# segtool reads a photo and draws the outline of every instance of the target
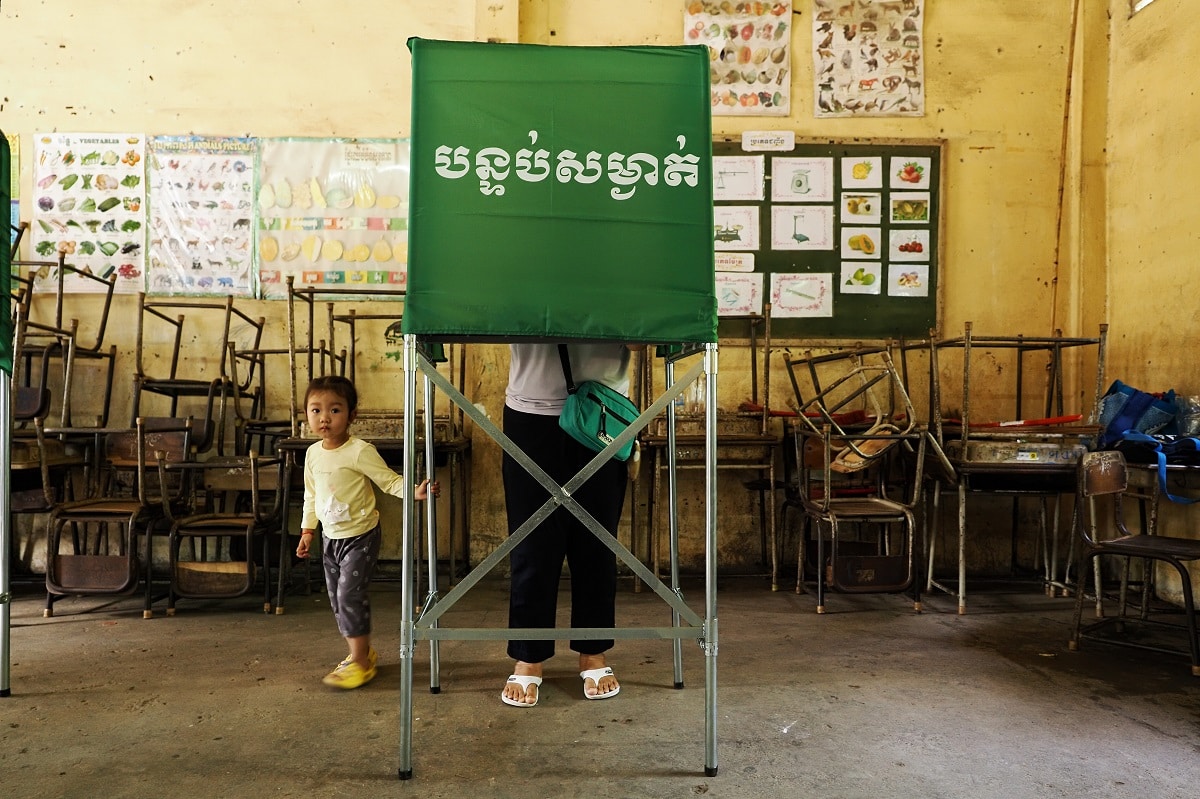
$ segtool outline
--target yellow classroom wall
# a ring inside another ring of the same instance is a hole
[[[1130,19],[1126,0],[925,0],[925,117],[814,120],[811,58],[812,2],[794,0],[790,117],[713,117],[714,134],[780,127],[805,138],[946,140],[940,330],[957,336],[967,321],[986,335],[1094,335],[1102,322],[1110,324],[1108,374],[1140,386],[1200,394],[1200,378],[1192,367],[1197,342],[1196,259],[1193,188],[1200,180],[1200,105],[1190,78],[1200,23],[1183,0],[1160,0]],[[409,63],[405,41],[411,36],[571,45],[672,44],[682,41],[683,0],[611,0],[601,3],[560,0],[368,0],[334,5],[281,0],[128,0],[116,6],[88,2],[11,0],[0,7],[1,129],[21,135],[22,202],[29,203],[33,134],[44,131],[140,131],[149,134],[382,137],[409,133]],[[470,527],[474,561],[494,548],[505,533],[498,447],[476,433],[472,456]],[[725,479],[721,494],[721,565],[736,570],[758,568],[758,518],[752,493]],[[468,347],[466,393],[499,417],[508,357],[502,346]],[[111,332],[121,357],[113,419],[124,420],[135,332],[133,298],[119,297]],[[721,407],[730,411],[750,395],[747,353],[732,346],[721,350]],[[362,388],[365,403],[391,408],[400,383],[396,374],[374,366]],[[283,344],[285,304],[248,301],[240,306],[269,318],[267,347]],[[683,528],[684,566],[699,562],[701,532],[692,524]],[[1078,407],[1095,385],[1090,374],[1072,377],[1068,404]],[[91,298],[70,299],[86,332],[97,308]],[[778,406],[790,391],[782,369],[775,368],[771,390]],[[989,415],[989,397],[979,396],[980,414]],[[204,359],[204,341],[188,357]]]

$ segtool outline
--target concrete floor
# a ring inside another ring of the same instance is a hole
[[[415,670],[413,780],[398,781],[398,584],[377,581],[374,588],[379,677],[361,690],[337,693],[319,679],[344,653],[324,596],[290,596],[284,616],[264,615],[254,598],[205,603],[181,602],[178,616],[142,620],[138,599],[65,598],[45,620],[37,588],[14,587],[11,696],[0,700],[0,795],[7,799],[125,797],[466,797],[772,797],[1006,799],[1058,797],[1181,799],[1200,796],[1200,679],[1190,676],[1187,660],[1087,642],[1081,652],[1067,652],[1071,600],[1048,598],[1032,583],[974,589],[970,615],[958,616],[950,597],[929,597],[920,616],[898,596],[831,595],[828,615],[816,616],[813,596],[767,591],[761,578],[726,578],[719,587],[718,776],[704,777],[703,660],[694,643],[684,644],[685,689],[673,690],[669,641],[620,641],[609,657],[624,685],[619,698],[584,702],[573,655],[564,649],[549,664],[539,706],[525,710],[503,706],[498,697],[509,667],[500,642],[446,642],[441,645],[441,694],[429,693],[428,644],[420,644]],[[507,588],[486,580],[446,616],[442,626],[504,626]],[[625,589],[618,597],[621,626],[660,626],[670,622],[658,597]],[[684,595],[702,613],[702,588],[693,584]]]

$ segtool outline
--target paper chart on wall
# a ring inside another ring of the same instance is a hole
[[[815,317],[833,317],[833,293],[832,289],[833,275],[828,273],[807,274],[803,273],[772,273],[770,293],[772,306],[771,311],[773,316],[784,318]]]
[[[33,211],[32,246],[35,258],[53,260],[62,252],[67,263],[80,270],[104,277],[116,275],[115,292],[130,293],[144,289],[146,221],[145,194],[145,136],[139,133],[43,133],[34,135],[33,183],[35,200]],[[103,290],[96,282],[68,275],[63,282],[64,291],[86,292]],[[49,285],[55,270],[47,269],[38,271],[35,286]]]
[[[814,115],[818,118],[857,116],[924,116],[925,96],[923,85],[923,34],[924,0],[848,0],[844,3],[833,0],[813,0]]]
[[[831,202],[834,198],[833,158],[802,158],[777,156],[771,159],[772,193],[772,200],[776,202]]]
[[[758,250],[760,237],[758,208],[754,206],[724,205],[714,207],[714,246],[716,250]]]
[[[6,133],[5,137],[8,143],[10,152],[10,166],[11,172],[10,179],[10,200],[15,202],[19,200],[20,194],[20,179],[19,181],[20,169],[19,159],[20,151],[20,134]]]
[[[716,272],[716,292],[719,316],[743,316],[761,314],[763,306],[763,274]]]
[[[257,148],[256,139],[223,137],[160,136],[150,139],[147,176],[150,191],[148,290],[149,294],[253,296],[255,292],[251,246],[254,197],[254,170]]]
[[[711,69],[711,101],[713,115],[737,115],[786,116],[790,109],[790,53],[792,1],[737,3],[693,0],[685,4],[683,44],[705,44],[709,49]]]
[[[832,206],[822,206],[773,205],[771,209],[771,249],[776,250],[827,250],[834,248],[834,216]]]
[[[718,156],[712,158],[714,184],[713,197],[714,201],[761,201],[764,196],[764,156]]]
[[[257,201],[259,216],[256,249],[261,295],[265,298],[286,297],[286,276],[295,277],[295,286],[354,288],[364,292],[404,289],[407,279],[409,156],[409,141],[400,139],[265,139],[260,141],[260,162]]]

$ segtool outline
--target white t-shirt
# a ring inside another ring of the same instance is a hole
[[[509,382],[506,391],[506,406],[530,414],[559,416],[567,395],[566,384],[557,344],[510,344]],[[577,385],[585,381],[597,381],[627,396],[629,387],[628,367],[631,353],[623,343],[580,343],[567,346],[573,381]]]

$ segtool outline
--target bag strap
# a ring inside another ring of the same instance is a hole
[[[559,354],[566,383],[568,394],[573,394],[577,391],[574,383],[571,370],[567,345],[560,343],[558,347]]]
[[[1169,492],[1167,481],[1167,457],[1163,450],[1161,441],[1151,436],[1132,430],[1124,432],[1123,439],[1130,441],[1147,444],[1151,446],[1157,459],[1159,484],[1162,492],[1170,501],[1182,504],[1190,504],[1200,501],[1200,497],[1192,498],[1175,496]]]

